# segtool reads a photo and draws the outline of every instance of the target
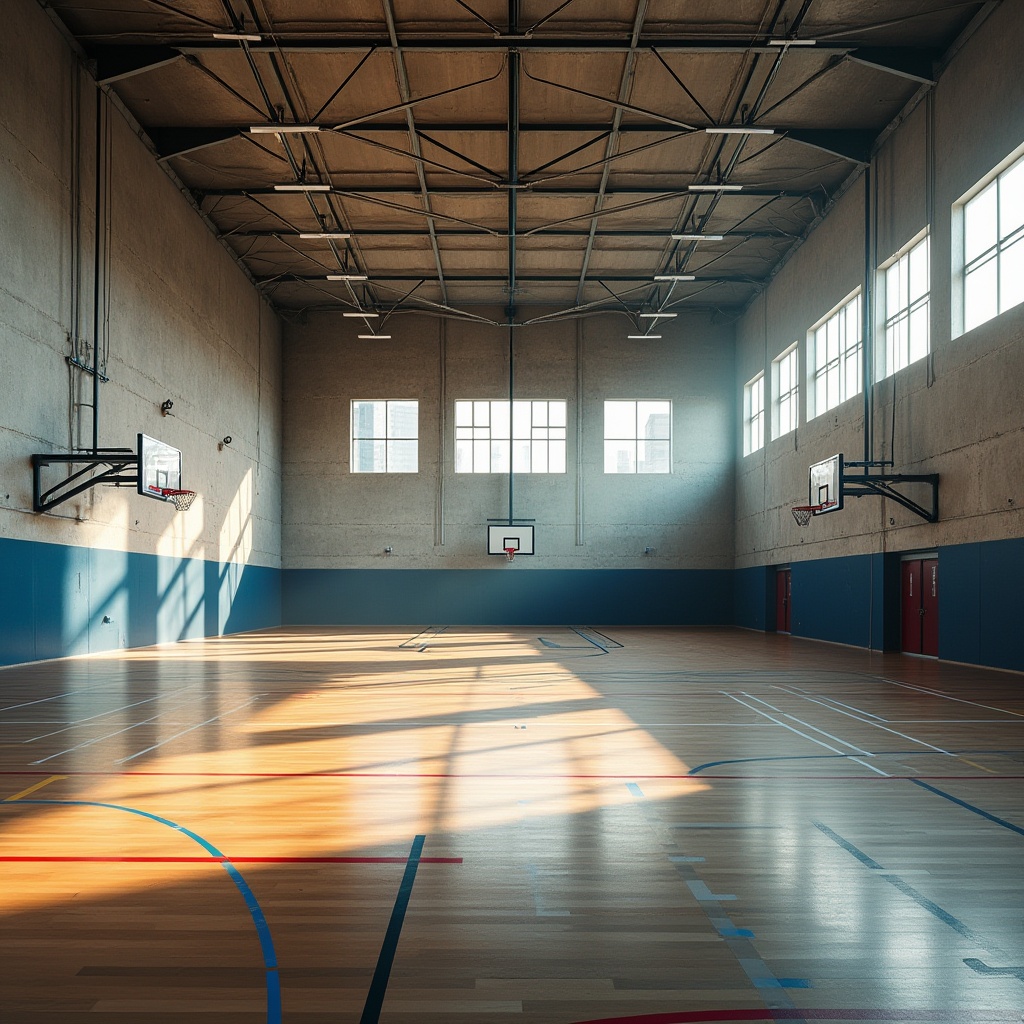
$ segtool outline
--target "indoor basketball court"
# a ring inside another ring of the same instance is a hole
[[[741,1022],[1019,1022],[1024,1014],[1024,657],[1016,583],[1024,570],[1024,429],[1017,383],[1024,375],[1024,9],[1010,2],[754,0],[728,5],[660,0],[66,0],[10,0],[0,41],[0,819],[0,1020],[14,1024],[454,1024],[737,1024]]]

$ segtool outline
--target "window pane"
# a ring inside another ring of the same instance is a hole
[[[636,472],[635,457],[635,442],[626,442],[619,440],[605,440],[605,463],[604,468],[606,473],[632,473]]]
[[[845,359],[845,380],[843,384],[843,401],[861,392],[860,383],[860,348],[849,349]]]
[[[505,439],[491,441],[490,465],[491,471],[497,473],[508,473],[510,466],[510,458],[511,444],[509,440]]]
[[[1024,241],[1019,241],[1003,251],[1000,257],[1000,287],[999,302],[1000,312],[1008,309],[1024,300]]]
[[[486,401],[475,401],[473,404],[473,421],[475,426],[489,426],[490,420],[490,402]]]
[[[567,424],[567,403],[563,401],[551,401],[549,404],[549,424],[554,427],[565,427]]]
[[[387,432],[387,437],[391,439],[413,439],[418,437],[418,401],[388,401],[387,406],[388,425]]]
[[[471,439],[473,435],[473,431],[472,428],[466,427],[456,427],[456,439]]]
[[[548,405],[546,401],[536,401],[532,403],[532,422],[534,426],[547,426],[548,418]]]
[[[352,438],[371,438],[378,437],[383,438],[385,434],[384,417],[385,403],[372,401],[354,401],[352,405]]]
[[[670,438],[670,403],[663,401],[639,401],[637,405],[637,423],[640,437],[666,439]]]
[[[563,441],[552,441],[549,446],[549,471],[552,473],[566,473],[566,443]]]
[[[827,379],[827,374],[821,374],[815,378],[815,415],[820,415],[828,410]]]
[[[997,243],[997,188],[995,181],[964,206],[965,262],[969,264]]]
[[[515,401],[513,404],[513,409],[512,413],[513,419],[512,426],[513,428],[512,437],[522,439],[529,438],[530,434],[531,420],[531,403],[527,401]]]
[[[838,315],[832,317],[825,326],[827,362],[831,362],[837,359],[839,355],[840,347],[839,331],[840,319]]]
[[[518,439],[513,442],[512,452],[513,456],[513,471],[519,473],[527,473],[531,472],[531,442],[527,439]]]
[[[925,295],[929,293],[929,241],[927,237],[909,253],[909,285],[908,304],[912,303]]]
[[[899,283],[900,277],[900,260],[885,271],[885,315],[887,320],[892,318],[902,307]]]
[[[636,406],[635,402],[615,401],[605,401],[604,406],[604,434],[605,438],[632,439],[636,438]]]
[[[971,271],[965,276],[964,312],[965,330],[969,330],[997,315],[998,311],[997,268],[997,261],[992,258]]]
[[[472,472],[472,464],[473,442],[466,440],[457,440],[455,447],[455,473],[467,473]]]
[[[893,323],[891,331],[887,335],[887,341],[891,341],[892,346],[891,357],[893,371],[900,370],[908,364],[909,337],[909,317],[903,316]]]
[[[386,442],[387,448],[387,471],[394,473],[415,473],[418,469],[418,442],[414,440],[390,440]]]
[[[1001,238],[1005,238],[1024,224],[1024,158],[1002,174],[999,179],[999,232]],[[1008,307],[1004,304],[1004,309]]]
[[[929,350],[929,304],[925,302],[911,313],[909,325],[909,361],[913,362],[926,356]]]
[[[506,439],[510,437],[510,403],[506,401],[496,401],[491,403],[491,437],[497,439]]]
[[[352,472],[364,472],[369,473],[384,472],[386,467],[386,458],[385,441],[363,440],[353,440],[353,459]]]
[[[840,378],[837,364],[827,371],[827,392],[826,409],[830,409],[838,405],[840,400],[839,383]]]
[[[473,472],[478,473],[486,473],[490,471],[490,442],[486,440],[474,440],[473,445]]]
[[[531,447],[532,471],[536,473],[544,473],[548,472],[548,447],[546,441],[533,441]]]
[[[669,459],[670,453],[668,440],[645,440],[638,442],[639,458],[636,472],[641,473],[666,473],[670,471]]]
[[[456,426],[472,426],[472,414],[473,404],[468,401],[456,401],[455,408]]]

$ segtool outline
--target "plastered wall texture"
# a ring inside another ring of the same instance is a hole
[[[1024,369],[1024,305],[957,337],[953,324],[953,203],[1024,142],[1024,81],[1016,56],[1024,42],[1024,7],[1012,4],[999,7],[945,69],[932,96],[914,108],[884,144],[872,165],[872,197],[877,206],[874,265],[883,263],[928,225],[931,239],[930,356],[873,385],[874,458],[894,458],[894,473],[940,473],[940,523],[931,526],[894,503],[876,497],[848,498],[844,512],[815,518],[806,530],[796,526],[788,508],[806,502],[808,465],[840,451],[852,460],[864,459],[863,396],[857,397],[807,422],[807,331],[864,281],[864,186],[856,180],[738,323],[736,391],[760,369],[770,381],[772,360],[796,340],[801,348],[800,420],[796,432],[768,440],[764,449],[744,458],[737,442],[736,566],[743,567],[874,552],[927,550],[949,545],[1019,537],[1024,533],[1024,417],[1020,398]],[[884,347],[884,328],[877,326],[875,345]],[[908,491],[921,501],[927,492]]]
[[[280,568],[280,323],[168,176],[161,171],[124,113],[107,101],[109,168],[103,313],[109,382],[101,385],[99,445],[133,448],[140,430],[183,450],[183,486],[201,494],[188,514],[176,514],[171,505],[138,496],[133,489],[95,488],[46,515],[33,514],[30,456],[92,444],[92,378],[66,364],[77,332],[85,362],[92,364],[95,195],[96,86],[40,6],[27,0],[4,4],[4,29],[0,36],[0,473],[0,538]],[[78,188],[74,188],[76,92],[80,96]],[[81,254],[76,319],[73,269],[75,248]],[[50,469],[44,487],[60,478],[61,468]],[[73,240],[77,206],[81,225],[77,247]],[[161,416],[160,404],[172,400],[172,416]]]
[[[357,329],[335,316],[311,316],[306,323],[287,325],[285,343],[284,568],[289,569],[332,568],[495,568],[495,559],[486,554],[486,520],[508,516],[508,475],[454,473],[454,402],[463,399],[507,399],[510,334],[507,328],[410,316],[389,324],[390,342],[357,341]],[[568,468],[565,474],[516,474],[514,516],[535,519],[537,557],[517,559],[517,567],[544,569],[600,568],[729,569],[733,558],[733,468],[736,412],[730,385],[734,375],[731,325],[698,315],[680,317],[661,330],[661,341],[629,342],[627,318],[606,316],[514,330],[514,396],[518,399],[565,399],[568,403]],[[353,399],[417,399],[420,403],[419,474],[352,474],[349,467],[350,404]],[[603,473],[603,402],[616,399],[669,399],[673,405],[671,474],[612,475]]]

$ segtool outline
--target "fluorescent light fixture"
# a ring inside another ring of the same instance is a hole
[[[266,124],[250,126],[248,130],[251,134],[295,134],[316,133],[320,131],[320,127],[316,125],[290,124]]]
[[[345,311],[343,313],[343,317],[350,318],[378,318],[380,314],[375,312],[369,312],[361,311],[363,312]]]
[[[369,278],[364,274],[338,274],[336,275],[327,275],[327,281],[365,281]]]
[[[262,38],[260,34],[239,32],[230,32],[216,33],[212,33],[212,38],[218,40],[238,41],[261,42]]]
[[[744,186],[739,184],[725,184],[720,183],[716,184],[692,184],[688,186],[688,190],[692,192],[721,192],[725,191],[736,192],[741,191]]]
[[[320,240],[343,240],[351,237],[350,233],[338,232],[306,232],[298,234],[300,239],[304,239],[311,240],[315,239]]]
[[[661,335],[643,334],[639,334],[635,335],[628,335],[627,340],[660,340],[662,336]]]
[[[275,191],[286,192],[297,192],[301,193],[310,192],[330,192],[332,187],[330,184],[318,184],[297,183],[293,184],[278,184],[273,186]]]
[[[356,337],[360,340],[391,340],[391,335],[368,334],[360,334]]]
[[[663,318],[675,318],[678,314],[674,312],[642,312],[638,314],[640,318],[652,319]]]
[[[775,135],[775,129],[769,128],[737,126],[719,126],[704,128],[707,134],[742,134]]]
[[[768,44],[774,46],[815,46],[817,41],[812,39],[798,39],[794,38],[790,39],[780,38],[782,39],[768,39]]]
[[[683,241],[718,241],[724,239],[724,235],[718,234],[686,233],[678,233],[669,235],[672,240]]]
[[[671,282],[690,281],[696,280],[695,275],[673,274],[654,275],[654,281],[667,281]]]

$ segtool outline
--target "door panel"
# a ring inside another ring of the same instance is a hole
[[[791,633],[791,570],[777,570],[776,575],[776,632]]]
[[[921,562],[921,600],[922,604],[921,627],[922,637],[921,654],[938,657],[938,564],[936,559],[928,559]]]
[[[901,637],[901,650],[906,653],[918,654],[922,653],[921,602],[922,564],[921,560],[908,560],[901,563],[901,618],[902,622]]]

